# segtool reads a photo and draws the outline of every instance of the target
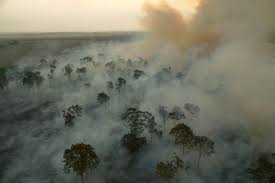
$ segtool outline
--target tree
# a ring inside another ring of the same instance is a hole
[[[158,112],[161,117],[163,121],[163,130],[165,133],[165,129],[166,121],[167,121],[169,117],[169,113],[166,106],[159,106]]]
[[[185,109],[193,116],[197,117],[200,111],[200,108],[199,107],[195,105],[190,103],[186,103],[184,106]]]
[[[144,72],[139,70],[135,70],[134,73],[134,79],[138,80],[139,78],[145,75],[145,73]]]
[[[255,163],[251,164],[251,165],[246,171],[246,172],[250,177],[253,181],[261,183],[274,183],[275,177],[275,163],[272,163],[266,155],[261,155],[256,161]]]
[[[82,68],[77,68],[76,73],[81,74],[86,74],[87,72],[87,68],[85,67],[80,67]]]
[[[181,123],[177,125],[170,131],[170,135],[174,136],[175,138],[175,144],[179,145],[183,145],[182,146],[183,154],[184,152],[185,146],[189,148],[191,147],[192,142],[194,135],[192,129],[183,123]]]
[[[116,85],[116,88],[120,94],[121,89],[125,84],[126,86],[126,80],[122,78],[118,78]]]
[[[135,134],[131,133],[129,133],[123,136],[121,142],[123,147],[124,146],[128,151],[128,152],[132,154],[138,152],[142,146],[144,146],[147,142],[146,138],[144,137],[139,137]]]
[[[194,136],[192,140],[192,145],[191,143],[192,149],[199,151],[199,155],[197,165],[199,167],[200,160],[202,155],[206,155],[209,156],[214,153],[215,153],[214,145],[215,143],[208,138],[204,136]]]
[[[6,68],[0,68],[0,89],[5,90],[3,89],[8,88],[8,82],[9,84],[7,77],[7,73],[6,75],[7,71]]]
[[[83,58],[79,59],[82,61],[90,62],[93,61],[93,58],[88,56]]]
[[[135,136],[140,136],[143,132],[145,127],[148,131],[150,134],[152,139],[153,134],[155,134],[160,137],[162,134],[161,132],[156,129],[156,124],[154,116],[150,113],[146,111],[141,111],[135,108],[129,108],[123,115],[122,113],[121,119],[126,121],[131,133],[137,135]]]
[[[139,136],[143,133],[144,129],[144,120],[146,119],[143,119],[140,112],[135,108],[128,108],[128,109],[123,115],[122,113],[121,119],[126,121],[127,122],[126,126],[130,129],[130,133],[136,135],[134,136]]]
[[[105,66],[108,73],[114,73],[116,67],[116,63],[112,61],[112,62],[105,63],[107,64]]]
[[[178,183],[180,181],[178,180],[181,172],[180,170],[184,170],[186,171],[190,168],[189,163],[185,163],[182,159],[177,156],[174,156],[171,161],[165,161],[167,162],[159,161],[161,162],[157,163],[156,170],[156,174],[160,177],[168,181],[171,179],[175,179]]]
[[[80,175],[82,183],[84,183],[84,180],[83,175],[89,171],[87,170],[92,170],[96,168],[97,167],[99,163],[99,159],[94,149],[91,145],[82,143],[80,143],[72,145],[70,149],[66,149],[64,152],[63,158],[64,158],[63,162],[65,163],[64,165],[64,169],[65,173],[69,173],[73,172],[77,174],[75,175]]]
[[[51,64],[50,62],[50,73],[48,74],[48,78],[51,79],[53,79],[54,75],[54,73],[56,69],[57,60],[54,59],[52,62]]]
[[[81,116],[82,111],[82,107],[79,105],[75,105],[71,106],[68,108],[62,111],[63,113],[63,117],[65,121],[65,125],[71,127],[74,125],[74,121],[77,117]]]
[[[35,86],[39,87],[43,82],[45,79],[40,75],[41,73],[37,71],[38,72],[34,72],[28,71],[26,73],[25,71],[22,81],[23,85],[26,86],[32,87]]]
[[[87,72],[87,68],[85,67],[80,67],[82,68],[77,68],[76,72],[78,75],[79,79],[82,79],[81,75],[85,75]]]
[[[45,58],[41,58],[43,59],[40,59],[40,63],[43,64],[47,64],[47,60]]]
[[[107,83],[107,87],[106,85],[109,95],[111,92],[114,88],[113,82],[112,81],[108,81]]]
[[[97,100],[99,104],[105,104],[105,111],[106,109],[106,104],[110,99],[110,98],[107,94],[103,93],[99,93],[97,96]]]
[[[66,64],[64,68],[65,74],[63,75],[68,76],[69,80],[71,78],[71,74],[73,71],[73,65],[71,64],[67,64],[67,66]]]
[[[181,109],[180,107],[176,106],[175,106],[172,111],[173,112],[169,113],[169,119],[171,119],[177,121],[181,120],[182,119],[186,118],[185,114],[184,113]]]

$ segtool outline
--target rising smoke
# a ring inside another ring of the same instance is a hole
[[[224,109],[226,113],[238,114],[247,121],[247,126],[254,130],[257,128],[268,130],[273,125],[275,105],[269,99],[274,98],[275,88],[273,84],[273,79],[275,74],[274,57],[274,42],[275,25],[274,21],[275,16],[274,9],[275,4],[274,1],[268,0],[261,1],[255,0],[236,1],[220,0],[202,0],[197,8],[196,14],[189,20],[185,18],[182,12],[171,6],[165,1],[156,6],[149,3],[145,4],[145,15],[143,23],[147,29],[155,33],[157,40],[162,40],[162,43],[173,43],[183,55],[188,55],[193,50],[198,48],[202,49],[199,59],[191,68],[190,75],[190,79],[200,87],[206,90],[212,87],[218,87],[222,84],[223,97],[216,100],[219,106]],[[182,59],[183,65],[186,60]]]

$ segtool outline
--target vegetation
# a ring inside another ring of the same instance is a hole
[[[168,182],[172,179],[177,180],[175,181],[179,182],[180,175],[184,169],[184,171],[187,171],[190,167],[190,165],[189,164],[184,162],[182,159],[177,156],[174,156],[172,160],[168,161],[165,162],[161,161],[156,165],[156,174],[160,177]]]
[[[7,72],[6,68],[0,68],[0,89],[2,89],[2,90],[7,88],[8,86],[8,82],[9,84],[7,77],[6,72],[7,74]]]
[[[26,86],[30,87],[37,86],[37,87],[41,86],[41,85],[45,79],[40,75],[41,73],[37,71],[38,72],[34,72],[29,71],[25,72],[22,80],[23,85]]]
[[[65,74],[63,75],[68,76],[69,80],[71,77],[71,75],[73,71],[73,65],[71,64],[67,64],[67,66],[66,64],[64,68]]]
[[[81,116],[82,111],[82,107],[79,105],[75,105],[71,106],[68,108],[62,111],[63,113],[63,117],[65,121],[65,126],[71,127],[74,126],[74,121],[77,117]]]
[[[192,129],[183,123],[181,123],[177,125],[170,131],[170,133],[173,137],[174,135],[175,140],[175,144],[180,145],[182,145],[182,148],[184,154],[184,148],[186,147],[190,148],[192,146],[192,142],[194,135]]]
[[[256,162],[251,165],[246,171],[251,179],[255,182],[260,183],[274,183],[275,179],[275,163],[272,163],[270,159],[267,155],[261,155],[256,161]]]
[[[64,160],[63,159],[64,165],[64,172],[69,173],[73,172],[77,175],[81,176],[81,179],[82,183],[84,183],[84,173],[88,173],[89,170],[93,170],[97,167],[99,163],[99,159],[94,149],[91,145],[82,143],[78,143],[80,144],[76,144],[72,145],[70,149],[66,149],[63,156]]]

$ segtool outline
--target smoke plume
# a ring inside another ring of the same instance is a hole
[[[206,90],[217,88],[223,91],[223,98],[215,98],[217,104],[227,113],[238,114],[247,121],[244,125],[255,130],[256,125],[262,129],[270,129],[274,116],[275,104],[269,100],[275,97],[275,88],[273,84],[273,79],[275,75],[274,56],[274,50],[275,48],[273,43],[275,26],[274,20],[275,16],[274,10],[275,2],[268,0],[246,0],[242,1],[232,0],[203,0],[197,8],[197,12],[189,19],[185,18],[182,12],[163,0],[158,6],[147,2],[144,7],[145,15],[143,23],[148,30],[154,33],[154,38],[161,40],[164,44],[169,42],[176,46],[179,51],[184,55],[189,55],[194,50],[200,48],[200,55],[195,59],[197,63],[192,63],[189,79],[198,86]],[[186,64],[186,59],[182,59],[182,65]]]

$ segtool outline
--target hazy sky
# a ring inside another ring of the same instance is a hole
[[[0,32],[42,32],[85,31],[118,31],[139,30],[143,30],[140,21],[143,15],[143,6],[145,1],[149,1],[155,3],[162,2],[162,0],[0,0]],[[194,2],[199,0],[166,0],[175,7],[185,11],[186,12],[190,11],[190,4],[194,4]]]
[[[116,31],[125,30],[136,30],[141,29],[139,21],[142,15],[142,7],[145,0],[0,0],[0,32],[40,32],[73,31],[106,31],[111,30]]]

